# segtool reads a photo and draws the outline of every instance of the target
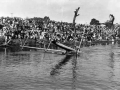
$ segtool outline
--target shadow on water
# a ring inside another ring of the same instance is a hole
[[[76,54],[70,54],[66,55],[58,64],[57,63],[50,73],[51,76],[57,75],[61,72],[58,70],[62,69],[63,66],[67,64],[68,61],[69,63],[69,60],[72,60],[72,80],[71,78],[72,81],[71,86],[71,90],[76,90],[77,76],[77,71],[76,73],[77,66],[76,68],[77,64],[77,58]]]
[[[68,61],[69,63],[69,60],[72,60],[72,79],[71,79],[72,81],[71,86],[71,90],[76,90],[77,80],[77,71],[76,73],[77,65],[77,58],[76,54],[70,54],[66,55],[58,64],[57,63],[50,73],[51,76],[58,75],[60,73],[59,70],[62,69],[63,66],[67,64]]]
[[[59,68],[60,70],[62,66],[66,65],[68,61],[72,58],[73,55],[71,54],[66,55],[58,64],[57,63],[50,73],[50,75],[55,75],[59,73]]]
[[[67,54],[59,63],[55,65],[55,66],[50,73],[50,75],[55,75],[59,73],[59,69],[63,68],[61,67],[65,65],[66,65],[69,60],[73,57],[77,57],[76,56],[75,54]],[[75,62],[73,63],[72,61],[73,66],[75,65],[73,64],[77,64]],[[74,60],[73,59],[73,61],[74,61]]]

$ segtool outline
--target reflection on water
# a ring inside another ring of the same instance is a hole
[[[82,51],[81,55],[76,58],[76,56],[72,55],[59,55],[55,54],[43,53],[39,51],[27,51],[11,52],[6,49],[3,49],[3,51],[0,51],[0,90],[120,90],[120,49],[119,45],[115,44],[117,45],[103,45],[105,46],[100,45],[87,47],[84,47],[81,49]]]

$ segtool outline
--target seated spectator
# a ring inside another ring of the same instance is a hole
[[[115,19],[113,15],[111,13],[109,16],[110,20],[107,20],[107,22],[105,22],[106,27],[111,28],[113,25],[113,23]]]

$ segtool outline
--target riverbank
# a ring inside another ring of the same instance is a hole
[[[15,47],[19,47],[23,45],[26,46],[36,47],[43,48],[57,49],[57,46],[53,45],[55,44],[50,43],[50,41],[37,40],[33,39],[12,39],[9,43],[8,45],[12,47],[12,46]],[[113,40],[115,41],[109,40],[103,40],[89,41],[83,41],[81,46],[83,47],[86,46],[98,45],[100,45],[98,44],[105,45],[111,44],[120,43],[120,39],[116,40]],[[62,43],[65,45],[73,48],[75,47],[75,45],[74,47],[75,43],[74,41],[67,41]],[[0,40],[0,44],[2,45],[5,41],[4,37],[1,37]],[[80,42],[79,43],[77,40],[76,45],[79,46]]]

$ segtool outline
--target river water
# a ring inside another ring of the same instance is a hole
[[[114,45],[110,44],[108,45],[100,45],[85,47],[81,48],[81,53],[79,57],[78,55],[77,60],[76,60],[75,56],[67,55],[61,55],[46,53],[44,53],[40,51],[30,50],[32,51],[22,51],[12,52],[6,49],[3,49],[0,53],[0,90],[120,90],[120,47],[119,43]]]

